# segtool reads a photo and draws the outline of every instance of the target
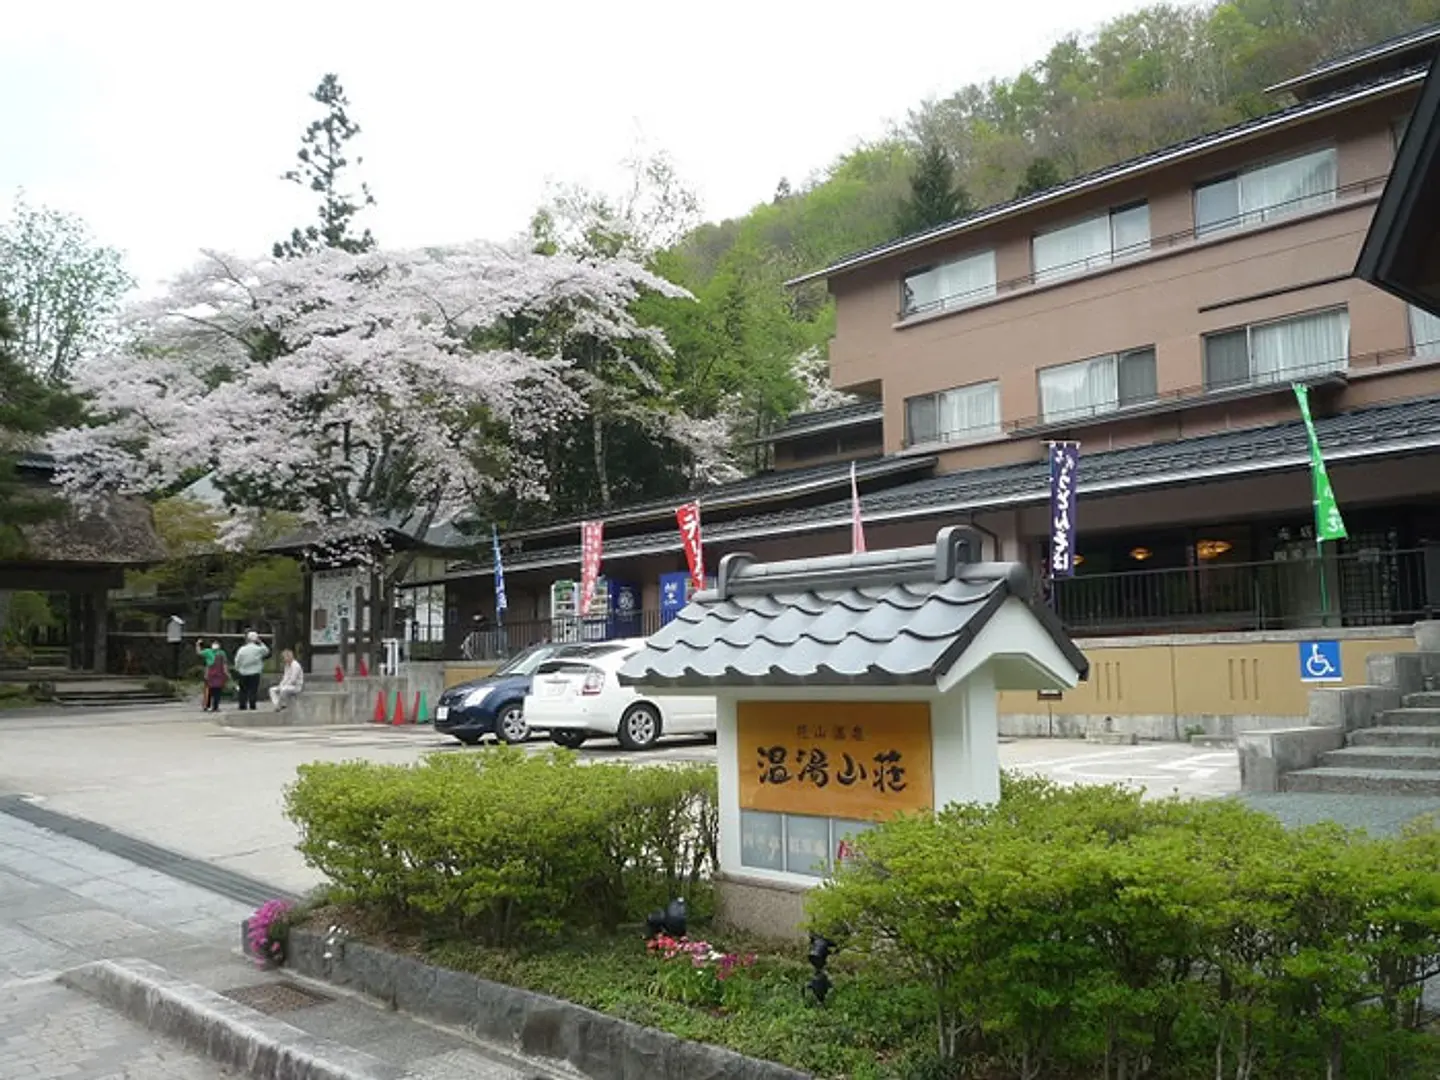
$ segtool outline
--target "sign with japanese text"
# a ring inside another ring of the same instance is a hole
[[[694,591],[702,591],[705,586],[705,568],[701,533],[700,508],[696,501],[684,505],[677,509],[676,516]]]
[[[1049,576],[1055,578],[1071,576],[1074,572],[1076,503],[1076,475],[1078,468],[1079,444],[1074,442],[1050,443],[1050,545]]]
[[[577,611],[582,615],[589,614],[596,589],[602,557],[603,535],[603,521],[586,521],[581,524],[582,538],[582,570],[580,588],[580,596]]]
[[[741,702],[737,703],[737,727],[741,809],[868,821],[885,820],[897,813],[931,809],[933,797],[930,706],[923,702]]]

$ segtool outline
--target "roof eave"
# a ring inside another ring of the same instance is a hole
[[[1020,201],[1001,205],[992,212],[983,211],[971,217],[911,238],[904,238],[879,250],[838,262],[826,268],[798,276],[785,282],[786,288],[794,288],[819,280],[829,280],[949,238],[1017,217],[1038,209],[1182,162],[1230,145],[1239,144],[1366,101],[1393,95],[1423,80],[1424,72],[1411,72],[1382,83],[1362,88],[1344,97],[1298,106],[1268,122],[1263,118],[1239,130],[1219,133],[1205,142],[1167,152],[1163,149],[1135,161],[1133,165],[1089,179],[1083,178]]]

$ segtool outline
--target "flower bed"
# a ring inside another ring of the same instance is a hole
[[[1117,788],[1068,788],[1006,777],[1001,803],[898,820],[862,834],[836,879],[809,894],[811,924],[834,944],[823,1005],[804,993],[813,971],[797,948],[732,941],[707,925],[709,875],[714,869],[714,779],[711,771],[577,764],[573,755],[537,756],[504,750],[413,767],[308,766],[289,798],[307,858],[334,879],[340,904],[307,922],[433,965],[586,1006],[608,1016],[833,1078],[1143,1078],[1183,1080],[1220,1074],[1238,1079],[1433,1077],[1439,1057],[1420,989],[1440,972],[1440,831],[1421,826],[1395,839],[1373,839],[1331,827],[1288,831],[1272,818],[1230,802],[1149,802]],[[646,942],[645,916],[675,895],[692,900],[688,929]]]

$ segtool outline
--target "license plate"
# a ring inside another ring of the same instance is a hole
[[[436,719],[442,721],[448,717],[449,710],[448,706],[438,706],[436,710]]]
[[[544,696],[549,697],[558,697],[564,694],[568,685],[565,681],[552,681],[541,684]]]

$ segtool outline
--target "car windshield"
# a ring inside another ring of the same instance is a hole
[[[627,646],[616,643],[605,643],[592,645],[574,645],[563,647],[550,656],[543,658],[540,664],[533,670],[531,674],[553,674],[558,673],[575,674],[590,670],[586,661],[618,652]]]
[[[533,674],[542,663],[555,655],[558,647],[551,645],[539,645],[530,647],[518,654],[503,665],[494,673],[496,677]]]

